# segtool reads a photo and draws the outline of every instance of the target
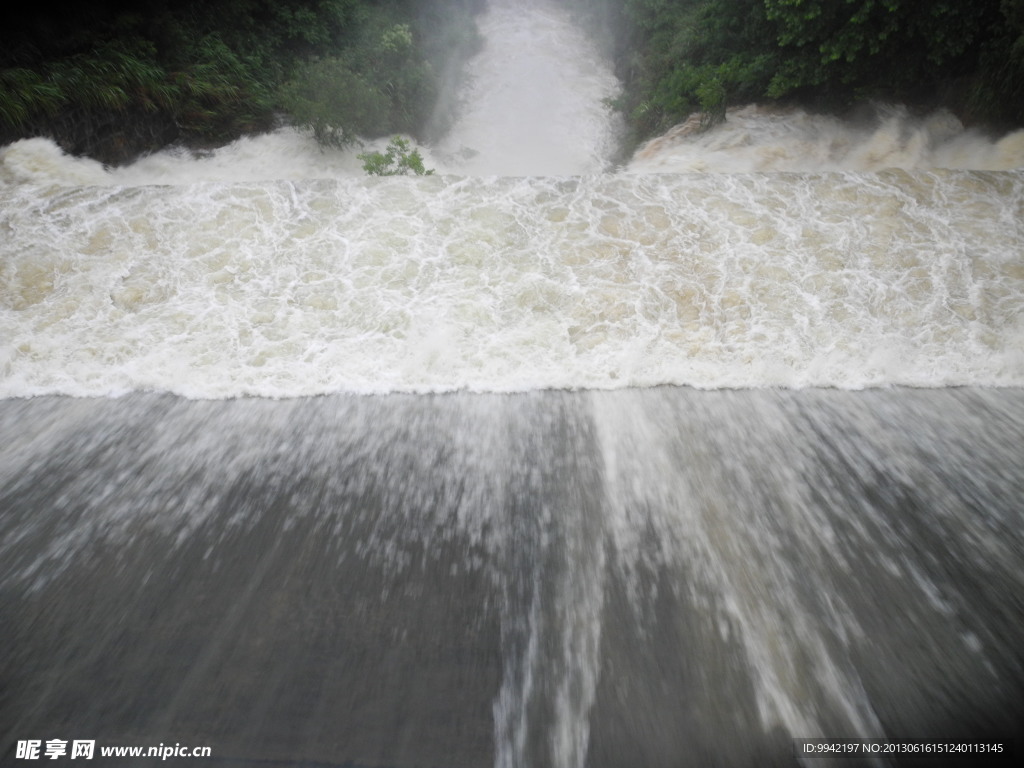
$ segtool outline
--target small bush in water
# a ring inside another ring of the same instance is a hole
[[[434,169],[425,169],[422,157],[417,149],[412,149],[408,141],[396,135],[389,143],[384,153],[374,152],[361,154],[357,157],[363,161],[363,168],[370,175],[386,176],[399,175],[433,175]]]

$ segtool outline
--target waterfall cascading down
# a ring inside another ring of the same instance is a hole
[[[248,765],[579,767],[965,765],[963,758],[880,755],[831,761],[794,757],[794,738],[1020,740],[1024,692],[1024,132],[989,141],[941,114],[920,122],[895,109],[870,128],[805,114],[744,107],[705,135],[683,125],[612,170],[618,122],[606,103],[616,90],[610,66],[557,2],[494,0],[479,21],[486,45],[470,63],[451,133],[423,152],[436,177],[366,179],[353,152],[324,152],[292,129],[240,141],[201,158],[170,150],[116,170],[64,155],[44,138],[0,148],[0,756],[13,766],[22,740],[95,739],[97,746],[209,745],[214,761]]]

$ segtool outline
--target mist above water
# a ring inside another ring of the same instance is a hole
[[[444,172],[473,175],[580,175],[607,171],[619,139],[620,123],[606,102],[618,94],[619,86],[609,63],[562,8],[544,0],[495,0],[479,22],[486,43],[482,51],[468,63],[466,84],[456,122],[449,134],[432,152]]]

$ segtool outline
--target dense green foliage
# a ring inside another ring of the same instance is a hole
[[[663,130],[695,111],[703,111],[705,125],[724,118],[724,104],[773,101],[795,102],[828,109],[842,109],[867,99],[889,99],[930,106],[945,104],[971,120],[1024,124],[1024,0],[683,0],[565,0],[582,9],[598,26],[611,48],[626,88],[618,104],[627,116],[637,138]]]
[[[71,151],[117,162],[177,140],[194,145],[218,144],[248,132],[267,129],[282,116],[314,131],[327,144],[346,143],[358,135],[383,135],[399,131],[418,134],[429,126],[441,80],[456,61],[470,53],[476,41],[472,16],[484,0],[109,0],[89,3],[39,0],[18,21],[0,28],[0,143],[27,135],[50,135]]]

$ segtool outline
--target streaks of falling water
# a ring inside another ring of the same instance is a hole
[[[721,391],[659,388],[608,392],[191,401],[164,395],[131,395],[117,400],[52,398],[3,401],[0,422],[8,439],[0,453],[0,599],[7,649],[0,662],[5,746],[31,732],[59,736],[67,722],[110,742],[188,737],[236,760],[268,755],[375,765],[622,766],[791,764],[793,737],[1016,737],[1024,698],[1024,521],[1021,517],[1024,400],[1019,389]]]

